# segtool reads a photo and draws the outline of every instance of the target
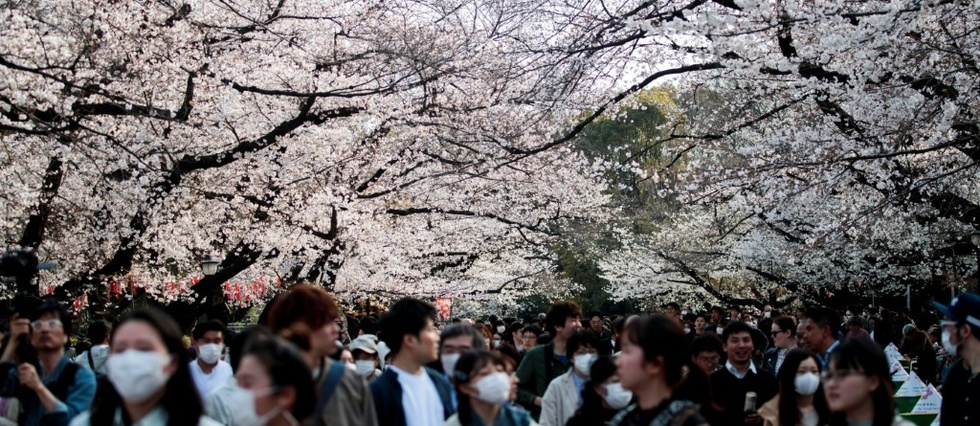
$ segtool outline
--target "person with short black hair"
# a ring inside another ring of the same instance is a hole
[[[520,386],[518,394],[518,402],[523,406],[529,409],[536,420],[539,416],[542,404],[542,397],[550,382],[568,370],[571,363],[565,352],[568,339],[578,330],[582,328],[581,322],[582,310],[576,303],[565,301],[554,304],[550,307],[546,316],[547,330],[553,339],[550,343],[534,347],[526,353],[516,373]]]
[[[437,311],[432,304],[413,298],[403,298],[395,303],[382,318],[379,325],[380,337],[391,351],[392,361],[388,368],[370,385],[380,425],[385,426],[440,426],[456,411],[451,398],[452,386],[445,376],[425,366],[438,359],[440,337],[435,327]]]
[[[17,397],[22,407],[20,424],[33,425],[67,425],[70,420],[89,408],[95,397],[97,387],[95,374],[91,369],[79,368],[64,352],[72,326],[70,314],[54,298],[44,300],[31,314],[30,319],[20,318],[15,314],[11,322],[11,336],[0,363],[0,377],[5,378],[0,396]],[[30,345],[36,352],[36,360],[16,359],[21,334],[28,336]]]
[[[456,363],[462,355],[464,353],[485,348],[485,341],[482,333],[473,327],[460,324],[454,324],[443,330],[440,336],[439,342],[440,360],[443,367],[443,373],[451,380]]]
[[[598,357],[597,349],[599,341],[594,332],[590,330],[579,330],[568,339],[566,346],[566,355],[572,362],[571,369],[550,382],[542,398],[542,407],[539,422],[542,426],[563,426],[572,416],[581,404],[581,394],[589,375],[592,365]]]
[[[227,382],[234,374],[230,365],[220,359],[224,350],[225,328],[221,322],[214,320],[209,320],[197,324],[192,333],[192,340],[197,356],[196,360],[190,362],[190,372],[202,400],[206,400],[210,393]]]
[[[777,394],[778,386],[775,375],[764,369],[756,367],[752,361],[752,354],[755,347],[752,336],[752,327],[741,321],[732,321],[726,327],[722,335],[723,344],[727,357],[724,367],[710,374],[712,388],[719,390],[715,394],[715,403],[722,408],[728,425],[762,425],[763,421],[756,409]],[[750,391],[756,394],[755,402],[750,406],[745,402]]]
[[[610,334],[608,330],[604,327],[603,314],[597,311],[594,311],[589,314],[589,327],[597,337],[601,340],[609,338]]]
[[[692,356],[692,360],[707,376],[720,368],[720,363],[724,358],[724,354],[723,343],[717,334],[711,333],[697,337],[692,341],[690,351]]]
[[[91,347],[74,358],[73,362],[81,366],[92,369],[95,373],[103,375],[107,373],[106,362],[109,355],[109,340],[112,327],[111,323],[105,320],[94,320],[89,323],[88,336]]]
[[[537,345],[538,339],[544,332],[540,327],[534,324],[525,325],[522,331],[522,339],[523,353],[525,354]]]
[[[841,342],[837,337],[840,331],[841,321],[839,316],[833,309],[818,307],[814,307],[806,311],[806,317],[802,324],[804,333],[798,338],[805,343],[805,348],[816,354],[818,359],[821,363],[821,368],[825,370],[831,354]]]

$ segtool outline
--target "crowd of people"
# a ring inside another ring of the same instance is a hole
[[[980,296],[965,292],[950,303],[915,313],[853,308],[845,312],[818,307],[780,313],[767,306],[760,313],[714,307],[702,313],[670,302],[654,313],[611,317],[595,311],[587,315],[573,302],[558,302],[538,317],[469,319],[440,323],[434,305],[415,298],[400,299],[381,316],[361,318],[353,340],[341,331],[342,316],[333,297],[320,287],[300,283],[270,302],[255,325],[233,334],[219,321],[198,321],[186,345],[178,324],[161,309],[136,309],[114,324],[100,319],[87,324],[89,345],[75,355],[69,345],[74,320],[60,304],[50,298],[28,314],[13,314],[4,338],[0,368],[0,425],[259,425],[504,426],[621,425],[625,426],[762,425],[908,425],[896,412],[891,365],[882,348],[892,342],[912,360],[912,371],[943,392],[941,425],[980,425],[980,407],[969,400],[980,397]]]

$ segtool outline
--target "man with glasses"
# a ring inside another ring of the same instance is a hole
[[[51,298],[41,304],[28,319],[20,318],[15,315],[11,322],[11,339],[0,361],[0,377],[6,377],[0,395],[6,397],[17,396],[22,406],[23,425],[67,425],[70,420],[91,406],[96,392],[96,378],[92,370],[78,367],[65,354],[65,349],[71,329],[71,318],[68,312]],[[36,360],[16,359],[24,353],[23,348],[18,349],[20,335],[26,335],[37,356]]]
[[[797,324],[795,318],[788,316],[781,316],[774,319],[770,328],[773,347],[767,350],[765,357],[765,364],[768,370],[774,374],[778,373],[780,367],[789,351],[797,347]]]
[[[954,298],[949,306],[933,302],[939,311],[945,318],[942,322],[942,344],[950,355],[959,355],[960,359],[953,364],[943,384],[942,392],[943,398],[940,417],[941,425],[974,425],[980,422],[980,362],[980,296],[973,293],[965,293]]]

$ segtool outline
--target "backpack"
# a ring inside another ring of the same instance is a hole
[[[101,401],[103,401],[113,385],[109,380],[107,375],[96,370],[95,364],[90,350],[86,351],[88,361],[94,374],[95,374],[97,387],[95,397],[92,405],[93,407],[98,406]]]

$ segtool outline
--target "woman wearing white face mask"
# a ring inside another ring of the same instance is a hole
[[[827,424],[830,420],[830,414],[824,394],[820,384],[820,373],[818,361],[812,353],[799,349],[793,349],[786,355],[777,377],[780,390],[777,396],[763,405],[759,410],[759,415],[763,418],[765,426],[813,426]]]
[[[295,346],[278,337],[258,335],[247,345],[236,373],[238,385],[232,398],[235,408],[231,425],[236,426],[295,426],[312,413],[316,402],[312,375],[301,354]]]
[[[592,365],[598,357],[597,350],[599,343],[597,335],[590,330],[579,330],[568,339],[566,345],[566,354],[569,360],[572,360],[572,367],[565,373],[555,378],[548,386],[542,398],[542,408],[539,421],[542,426],[564,426],[568,419],[572,417],[581,404],[581,395],[589,376]]]
[[[628,406],[632,400],[632,392],[623,388],[616,373],[616,367],[612,358],[608,356],[600,356],[594,363],[590,371],[590,378],[582,392],[582,404],[564,426],[587,426],[604,425],[613,418],[618,411]]]
[[[88,412],[81,414],[71,422],[71,426],[98,425],[129,425],[133,426],[184,425],[215,426],[220,424],[203,415],[203,407],[190,374],[188,357],[181,340],[181,334],[177,325],[167,314],[155,309],[144,309],[133,312],[123,319],[115,329],[110,344],[110,355],[107,361],[109,379],[115,388],[108,390],[101,401]]]
[[[510,398],[516,379],[506,372],[505,362],[499,354],[480,350],[463,353],[456,364],[453,377],[458,397],[458,411],[445,422],[443,426],[491,426],[537,426],[527,411],[516,408],[506,403]]]

